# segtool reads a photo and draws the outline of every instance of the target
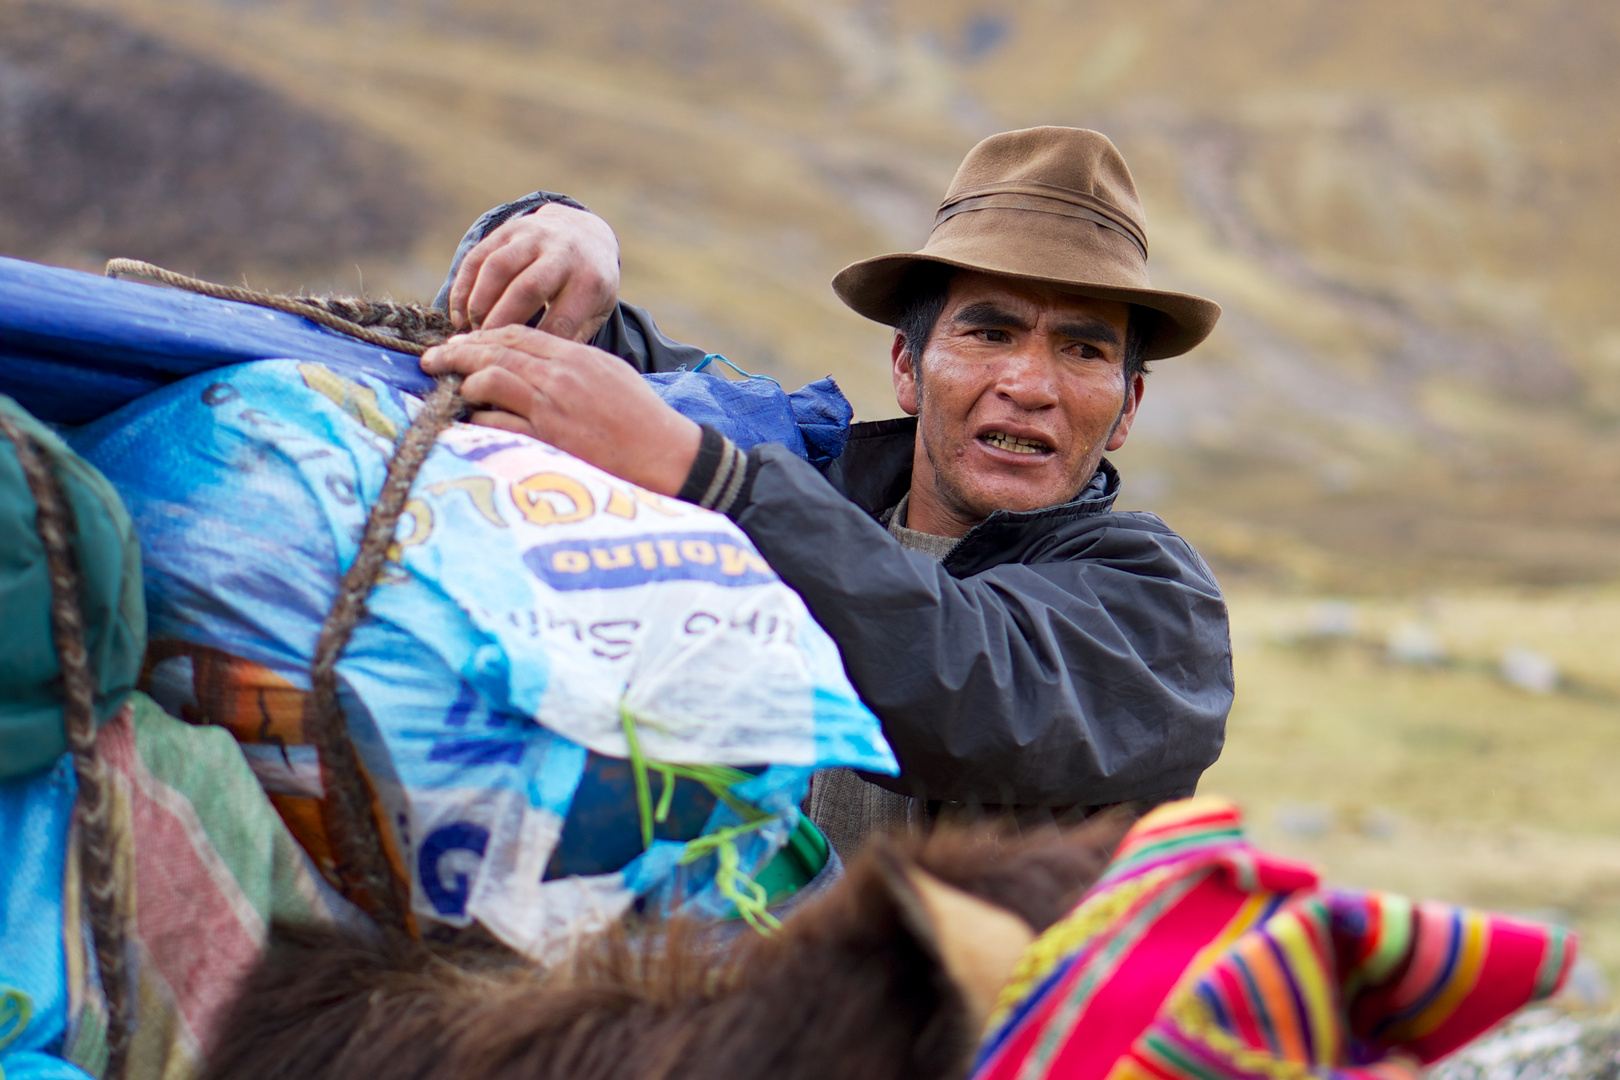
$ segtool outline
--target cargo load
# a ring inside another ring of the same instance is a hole
[[[796,884],[783,861],[813,870],[826,860],[825,844],[797,811],[812,770],[839,765],[892,774],[898,768],[875,719],[848,684],[835,646],[729,519],[635,487],[533,439],[466,424],[445,431],[416,478],[384,572],[338,665],[341,703],[362,762],[373,814],[420,933],[480,923],[515,948],[543,957],[633,907],[770,921],[764,905]],[[0,259],[0,275],[34,294],[0,291],[1,385],[60,425],[94,419],[64,434],[118,488],[141,538],[151,636],[141,685],[178,716],[231,729],[271,800],[332,883],[349,886],[331,840],[330,778],[303,729],[311,651],[397,445],[430,385],[411,357],[363,345],[283,313]],[[774,440],[815,461],[837,455],[848,425],[848,406],[829,379],[788,395],[773,383],[685,372],[648,377],[676,409],[721,426],[741,445]]]

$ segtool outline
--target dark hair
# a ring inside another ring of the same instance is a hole
[[[950,284],[958,269],[941,263],[920,262],[909,271],[900,288],[898,302],[900,313],[894,324],[895,330],[903,336],[920,378],[920,359],[944,309]],[[1157,327],[1160,315],[1157,311],[1131,304],[1123,357],[1124,374],[1127,381],[1136,375],[1149,373],[1143,354],[1147,341]]]
[[[920,361],[945,306],[950,283],[957,271],[955,267],[934,262],[919,262],[908,271],[898,291],[897,303],[901,311],[893,327],[906,341],[906,349],[920,375]]]

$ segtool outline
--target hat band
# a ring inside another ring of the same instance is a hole
[[[958,214],[985,209],[1012,209],[1051,214],[1090,221],[1110,229],[1129,239],[1146,261],[1147,255],[1145,240],[1121,223],[1103,214],[1061,199],[1026,193],[998,192],[963,199],[941,209],[936,218],[934,229]]]

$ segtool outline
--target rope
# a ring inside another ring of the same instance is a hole
[[[62,484],[33,442],[11,419],[0,414],[0,431],[14,444],[16,456],[36,504],[36,526],[45,551],[51,586],[51,625],[62,677],[64,729],[79,783],[75,812],[81,835],[79,851],[94,950],[108,1013],[108,1064],[103,1080],[123,1080],[131,1033],[133,1005],[126,968],[126,931],[118,907],[119,885],[116,872],[116,842],[110,818],[110,779],[95,746],[95,683],[86,646],[77,555],[72,540],[77,528]]]
[[[415,477],[439,433],[463,412],[459,375],[442,378],[396,449],[380,498],[369,512],[358,556],[344,576],[317,641],[302,725],[306,740],[317,748],[327,782],[333,825],[330,839],[341,877],[353,883],[371,902],[371,913],[384,928],[405,935],[408,925],[408,900],[388,864],[379,828],[369,806],[369,789],[337,695],[336,664],[365,611],[365,603],[380,574]],[[735,839],[775,818],[737,798],[729,788],[750,775],[724,766],[694,766],[645,761],[630,713],[621,705],[621,717],[634,777],[644,849],[652,846],[655,823],[667,820],[677,777],[700,783],[746,821],[689,842],[680,860],[683,865],[713,853],[718,859],[716,886],[754,930],[768,935],[781,924],[766,908],[766,890],[741,870]],[[253,304],[293,314],[383,348],[418,356],[451,334],[448,317],[434,309],[339,298],[291,297],[202,281],[137,260],[117,258],[107,262],[106,276],[135,275],[213,298]],[[652,806],[648,768],[659,770],[664,783],[657,806]],[[713,353],[695,371],[716,360],[751,378],[723,356]],[[401,337],[371,329],[376,325],[388,326]]]
[[[319,631],[310,673],[311,688],[301,721],[306,741],[317,749],[328,794],[330,842],[340,878],[354,886],[369,902],[370,913],[385,929],[406,935],[409,926],[408,897],[389,865],[380,829],[370,807],[370,789],[338,698],[336,664],[358,624],[366,615],[366,600],[384,568],[412,483],[440,433],[461,415],[466,405],[459,395],[460,375],[442,377],[395,449],[379,499],[369,510],[357,557],[341,579],[337,597]],[[107,277],[130,274],[217,299],[253,304],[305,317],[325,327],[387,349],[418,356],[453,332],[447,315],[434,309],[359,299],[291,297],[194,279],[138,260],[116,258],[106,264]],[[394,334],[374,330],[372,326],[387,326]]]
[[[105,276],[116,279],[124,275],[139,276],[165,285],[217,299],[252,304],[304,317],[318,324],[382,348],[417,356],[449,335],[448,317],[428,309],[407,305],[392,305],[375,301],[294,297],[262,292],[242,287],[221,285],[186,276],[139,260],[115,257],[106,263]],[[418,323],[423,341],[372,329],[373,324],[389,326],[406,335]]]
[[[460,376],[442,378],[396,449],[381,496],[368,515],[359,554],[342,579],[337,598],[318,635],[303,723],[305,738],[316,747],[325,772],[334,828],[330,840],[343,878],[355,884],[371,902],[372,914],[383,927],[401,934],[408,932],[408,901],[387,862],[382,837],[369,805],[369,789],[337,695],[336,664],[365,611],[365,602],[383,568],[415,476],[440,432],[461,414]],[[781,924],[766,908],[766,890],[741,870],[736,839],[775,818],[737,798],[729,788],[750,775],[724,766],[677,765],[644,760],[631,714],[621,705],[621,717],[633,770],[644,849],[652,846],[655,823],[668,819],[677,777],[700,783],[746,821],[689,842],[680,860],[683,865],[714,853],[718,861],[716,886],[754,930],[768,935]],[[107,277],[131,274],[218,299],[249,303],[303,316],[329,328],[386,348],[418,356],[450,334],[448,318],[436,310],[362,300],[288,297],[193,279],[138,260],[112,259],[106,266]],[[656,808],[651,802],[649,767],[660,772],[664,783]],[[707,356],[695,371],[716,360],[748,375],[718,354]],[[403,338],[369,329],[376,324],[390,327]]]
[[[366,600],[383,569],[415,477],[439,434],[458,418],[465,404],[459,395],[460,375],[442,378],[397,446],[379,499],[369,511],[358,554],[340,582],[337,598],[323,623],[315,648],[311,672],[311,694],[306,700],[302,723],[306,740],[317,748],[333,813],[332,847],[340,867],[340,876],[358,886],[372,902],[372,914],[384,928],[405,934],[408,924],[408,901],[388,863],[380,831],[369,804],[369,791],[344,714],[338,702],[336,664],[358,623],[366,614]]]
[[[405,340],[426,346],[441,344],[455,333],[448,314],[434,307],[369,299],[327,296],[323,297],[301,297],[305,302],[319,306],[331,314],[361,327],[379,327]]]
[[[763,379],[771,382],[781,389],[781,383],[776,379],[767,375],[749,373],[722,355],[715,353],[706,355],[703,360],[690,370],[694,373],[702,372],[711,362],[718,361],[740,376],[747,379]]]

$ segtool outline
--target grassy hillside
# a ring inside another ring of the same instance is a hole
[[[342,265],[358,255],[388,259],[406,253],[433,207],[432,196],[413,177],[409,155],[390,143],[312,109],[301,109],[262,84],[109,16],[85,9],[30,1],[0,4],[0,252],[94,267],[110,252],[133,255],[196,273],[229,278],[252,266],[273,265],[292,271],[322,263]]]
[[[1206,775],[1200,788],[1240,800],[1259,838],[1270,848],[1321,864],[1339,882],[1563,919],[1580,931],[1583,951],[1607,971],[1611,985],[1620,989],[1620,787],[1613,782],[1614,761],[1620,760],[1620,671],[1614,663],[1620,595],[1611,589],[1527,596],[1496,592],[1430,595],[1422,599],[1334,603],[1238,591],[1231,599],[1238,694],[1222,759]],[[1558,681],[1515,686],[1503,677],[1504,657],[1529,654],[1558,671]]]
[[[1226,574],[1273,586],[1371,591],[1432,583],[1608,581],[1620,573],[1620,302],[1620,206],[1611,189],[1620,168],[1620,9],[1596,0],[1408,3],[1308,0],[1033,0],[990,7],[952,1],[610,0],[586,6],[532,0],[95,0],[106,11],[278,90],[298,106],[392,143],[435,195],[409,257],[319,257],[297,271],[244,255],[240,269],[267,283],[356,285],[427,295],[460,228],[485,206],[542,185],[575,193],[610,218],[623,239],[627,295],[652,307],[673,332],[790,379],[836,373],[865,416],[890,414],[884,332],[842,309],[826,285],[835,269],[854,258],[920,243],[955,161],[982,134],[1046,121],[1100,127],[1123,146],[1145,193],[1157,280],[1217,297],[1228,310],[1216,337],[1193,357],[1160,365],[1133,445],[1123,454],[1129,502],[1160,510],[1195,537]]]

